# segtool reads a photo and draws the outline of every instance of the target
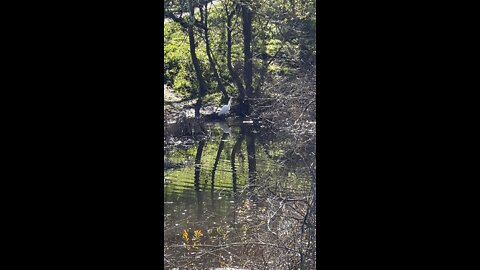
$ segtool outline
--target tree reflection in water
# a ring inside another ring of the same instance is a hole
[[[237,124],[230,126],[224,122],[216,126],[202,127],[207,133],[207,137],[196,137],[196,144],[181,150],[171,152],[168,157],[177,163],[186,162],[186,167],[172,169],[167,173],[173,182],[165,187],[165,230],[164,254],[172,262],[177,262],[176,266],[189,265],[203,269],[219,267],[218,258],[229,261],[229,265],[242,265],[249,261],[252,268],[262,264],[262,259],[271,260],[277,256],[301,258],[303,265],[312,256],[311,245],[302,246],[300,239],[307,239],[310,244],[316,223],[302,214],[315,215],[315,197],[310,197],[308,192],[316,187],[314,180],[315,167],[310,166],[315,155],[308,155],[307,151],[314,151],[315,146],[311,144],[300,144],[298,139],[290,136],[280,136],[260,130],[256,130],[250,125]],[[184,231],[200,230],[203,234],[200,247],[187,249],[180,235]],[[284,246],[289,248],[279,248],[274,246]],[[194,164],[188,165],[191,158]],[[272,244],[267,247],[264,243]]]

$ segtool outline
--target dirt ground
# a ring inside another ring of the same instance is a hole
[[[177,102],[181,100],[173,91],[174,90],[170,88],[166,85],[164,85],[164,98],[166,102]]]
[[[194,118],[194,104],[196,103],[196,99],[183,100],[182,98],[175,94],[173,90],[165,85],[164,86],[164,117],[166,121],[170,123],[175,122],[180,116],[184,116],[187,118]],[[203,105],[199,112],[203,115],[212,114],[220,106],[213,104],[208,103]]]

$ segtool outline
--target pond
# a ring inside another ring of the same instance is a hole
[[[315,222],[310,219],[315,215],[313,192],[316,185],[315,142],[315,134],[307,132],[300,134],[293,132],[274,131],[264,127],[262,123],[246,120],[230,120],[202,124],[203,133],[180,137],[167,136],[168,145],[164,158],[164,268],[169,269],[219,269],[228,267],[236,269],[254,269],[262,267],[269,269],[282,269],[294,263],[313,264],[312,238],[315,233]]]

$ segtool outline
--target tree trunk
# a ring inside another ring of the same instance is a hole
[[[252,37],[252,13],[250,5],[250,0],[247,0],[242,8],[243,29],[244,41],[244,70],[245,92],[247,98],[252,97],[252,67],[253,67],[251,47]]]
[[[205,95],[207,91],[207,87],[204,79],[202,73],[199,61],[196,55],[195,39],[194,34],[194,7],[192,1],[194,0],[189,0],[190,18],[190,22],[187,29],[189,38],[190,51],[193,65],[194,67],[198,83],[199,83],[199,94],[197,102],[195,106],[195,117],[200,117],[200,108],[202,104],[202,99],[204,95]]]
[[[229,97],[227,92],[216,67],[216,64],[214,60],[212,55],[208,32],[208,2],[205,2],[205,9],[204,16],[203,16],[205,28],[204,33],[205,42],[206,46],[206,50],[210,65],[210,68],[217,83],[217,89],[223,94],[222,103],[227,102]],[[201,11],[202,15],[204,14]]]
[[[238,98],[239,102],[243,102],[245,98],[245,91],[242,83],[238,75],[233,68],[232,61],[232,30],[233,32],[232,26],[232,22],[233,16],[236,14],[235,9],[230,12],[227,12],[227,65],[230,75],[232,78],[237,87],[238,93]]]
[[[241,104],[240,109],[240,115],[246,115],[250,114],[251,104],[250,100],[253,96],[252,86],[253,68],[253,62],[251,49],[252,35],[252,17],[251,4],[250,0],[245,0],[242,9],[243,30],[244,42],[244,74],[245,90],[246,100]]]

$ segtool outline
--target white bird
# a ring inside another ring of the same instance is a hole
[[[223,115],[228,114],[230,109],[233,98],[234,97],[230,97],[228,104],[229,105],[225,105],[219,110],[218,114],[219,116]]]

